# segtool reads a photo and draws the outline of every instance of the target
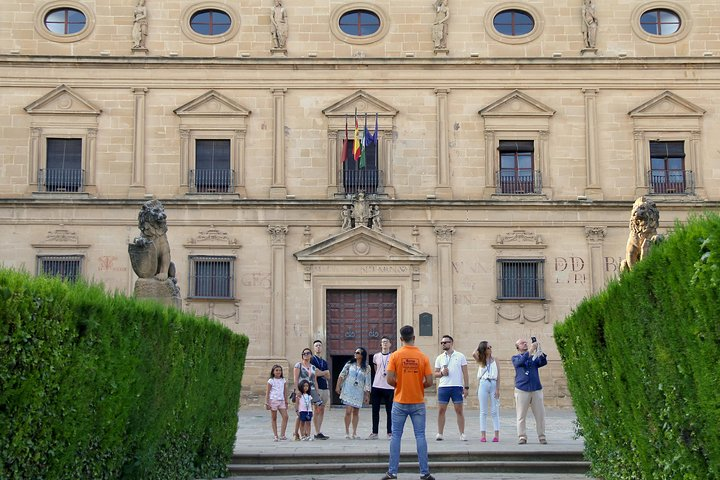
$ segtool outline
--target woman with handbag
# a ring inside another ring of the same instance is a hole
[[[321,405],[322,401],[319,395],[315,368],[310,362],[312,355],[312,351],[307,347],[302,350],[301,357],[301,361],[295,364],[294,369],[294,392],[298,399],[303,394],[298,389],[300,381],[307,380],[310,385],[310,395],[312,399],[312,403],[316,405]],[[299,417],[296,418],[294,433],[294,440],[299,442],[300,438],[299,432],[300,422]],[[295,402],[295,407],[296,415],[298,412],[298,402]]]
[[[345,417],[344,417],[346,433],[345,439],[357,439],[357,428],[359,421],[359,411],[363,404],[368,402],[371,389],[371,370],[367,360],[367,351],[362,347],[357,347],[354,353],[354,359],[347,362],[340,374],[338,380],[336,387],[336,393],[338,393],[342,402],[345,406]],[[349,431],[351,422],[353,431],[352,436]]]

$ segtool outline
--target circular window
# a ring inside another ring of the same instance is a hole
[[[58,35],[72,35],[81,32],[85,27],[87,23],[86,17],[81,11],[71,8],[60,8],[51,11],[45,16],[44,23],[46,28],[52,33]]]
[[[230,30],[232,23],[230,16],[224,12],[217,10],[203,10],[193,14],[190,20],[191,29],[198,34],[203,35],[212,36],[221,35]]]
[[[647,11],[641,15],[640,20],[641,28],[646,32],[653,35],[662,35],[660,36],[672,35],[678,32],[681,26],[681,19],[675,12],[665,9],[653,9]]]
[[[493,19],[493,26],[498,33],[509,36],[520,36],[529,34],[534,29],[535,23],[533,17],[528,13],[520,10],[516,10],[505,10],[498,13]]]
[[[648,42],[660,44],[674,43],[686,37],[692,28],[692,18],[686,10],[683,5],[671,0],[656,0],[638,5],[633,11],[631,17],[631,26],[634,34]]]
[[[373,12],[366,10],[353,10],[342,15],[339,21],[339,27],[341,31],[348,35],[361,37],[375,34],[380,28],[381,23],[379,17]]]
[[[488,36],[501,43],[508,44],[524,44],[538,39],[542,34],[544,23],[542,13],[531,5],[512,1],[499,2],[488,10],[484,17],[485,31]]]

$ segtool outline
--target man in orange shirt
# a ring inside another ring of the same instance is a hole
[[[414,431],[421,476],[421,480],[435,480],[429,471],[427,442],[425,437],[426,409],[424,401],[424,389],[434,385],[433,374],[428,357],[419,350],[414,344],[415,339],[413,326],[405,326],[400,329],[400,335],[403,346],[391,355],[387,368],[387,383],[395,388],[392,412],[392,438],[390,444],[389,468],[382,480],[397,479],[403,430],[407,417],[410,417]]]

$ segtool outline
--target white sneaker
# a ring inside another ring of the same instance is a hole
[[[378,434],[372,433],[366,438],[369,440],[374,440],[378,439]]]
[[[436,440],[438,441],[442,441],[443,439],[443,434],[439,433],[436,436]]]
[[[464,433],[461,433],[460,436],[460,440],[463,441],[467,441],[466,437]]]

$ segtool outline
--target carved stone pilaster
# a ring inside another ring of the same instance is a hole
[[[585,227],[585,235],[588,243],[591,290],[593,293],[597,293],[604,285],[603,246],[604,240],[607,234],[607,227],[594,225]]]
[[[438,226],[434,227],[434,231],[436,235],[438,243],[452,243],[452,236],[455,232],[455,228],[451,226],[445,225],[441,225],[443,226]]]

